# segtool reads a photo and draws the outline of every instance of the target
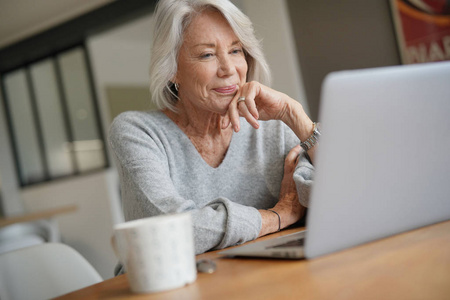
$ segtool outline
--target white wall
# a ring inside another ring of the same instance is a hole
[[[112,170],[107,170],[94,173],[29,187],[21,190],[21,196],[24,202],[26,210],[30,212],[44,210],[66,205],[76,204],[78,208],[76,212],[64,214],[57,217],[55,219],[59,227],[63,242],[71,246],[75,249],[91,263],[104,279],[113,278],[113,272],[116,262],[116,258],[111,246],[112,226],[113,226],[108,188],[108,174]]]
[[[110,85],[135,86],[149,86],[149,80],[148,69],[150,58],[150,51],[153,23],[152,16],[144,16],[119,27],[104,31],[91,36],[88,39],[87,44],[90,55],[96,86],[97,95],[101,106],[104,121],[107,127],[111,121],[106,97],[105,88]]]
[[[106,91],[107,86],[142,86],[147,88],[149,84],[148,68],[150,59],[150,54],[151,36],[153,25],[153,21],[152,16],[148,15],[129,22],[119,27],[104,31],[96,34],[88,38],[87,44],[91,59],[96,88],[97,97],[101,111],[102,120],[104,131],[104,136],[108,137],[108,129],[112,120],[111,119]],[[113,223],[118,223],[123,222],[123,216],[120,202],[119,187],[119,178],[113,165],[108,180],[108,188],[112,210]],[[109,150],[110,161],[112,165],[114,161]]]

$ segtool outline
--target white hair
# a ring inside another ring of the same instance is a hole
[[[232,3],[228,0],[160,0],[157,5],[155,11],[155,15],[156,21],[151,54],[150,71],[150,91],[152,100],[158,109],[163,109],[168,108],[173,110],[178,98],[176,89],[171,81],[175,76],[177,72],[177,60],[180,48],[183,42],[183,36],[184,32],[194,17],[206,9],[211,9],[216,10],[222,14],[227,21],[241,43],[245,53],[248,66],[247,78],[247,82],[254,80],[266,85],[270,84],[271,77],[269,68],[263,53],[261,43],[255,36],[253,26],[249,18],[243,13]]]

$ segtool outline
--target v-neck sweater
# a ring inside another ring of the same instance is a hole
[[[121,114],[115,118],[110,128],[109,138],[119,173],[125,221],[165,214],[190,211],[193,219],[195,248],[197,254],[213,249],[220,249],[255,239],[261,230],[261,216],[257,209],[269,209],[277,203],[284,172],[285,157],[294,146],[298,145],[299,141],[295,134],[282,121],[268,121],[260,122],[260,128],[256,130],[241,117],[241,131],[233,134],[229,147],[221,164],[215,168],[207,164],[185,133],[169,118],[161,111],[140,112],[130,111]],[[315,169],[302,154],[294,174],[300,202],[306,207],[308,203],[309,193]]]

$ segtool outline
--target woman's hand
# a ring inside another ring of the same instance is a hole
[[[258,120],[282,120],[290,104],[290,101],[295,101],[286,95],[261,84],[255,81],[248,82],[241,87],[231,102],[226,116],[223,121],[223,128],[229,127],[230,121],[234,129],[237,133],[240,128],[240,124],[239,117],[242,116],[255,128],[259,128]],[[245,97],[245,101],[239,101],[240,97]]]
[[[305,207],[302,206],[299,201],[295,183],[293,179],[293,174],[298,161],[301,147],[297,146],[290,151],[285,160],[284,173],[278,203],[271,209],[279,214],[281,223],[278,224],[278,217],[273,212],[265,210],[260,210],[262,218],[262,227],[259,236],[261,236],[278,230],[278,226],[282,229],[299,221],[303,216],[305,212]]]
[[[280,120],[290,127],[301,141],[307,140],[313,132],[314,127],[313,123],[304,110],[301,104],[285,94],[272,89],[255,81],[246,83],[241,87],[229,105],[227,113],[224,117],[222,123],[222,128],[225,129],[231,124],[235,132],[240,131],[240,116],[245,117],[246,121],[256,129],[259,128],[258,120]],[[314,160],[315,146],[307,152],[312,162]]]
[[[273,209],[278,212],[280,216],[284,216],[281,221],[281,227],[283,228],[293,224],[301,219],[305,211],[305,207],[302,206],[299,201],[296,186],[293,177],[296,165],[297,165],[301,148],[298,144],[290,151],[285,160],[284,172],[284,176],[281,184],[281,188],[278,202]]]

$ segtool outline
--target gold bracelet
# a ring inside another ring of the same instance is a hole
[[[267,211],[270,211],[276,214],[278,217],[279,224],[277,232],[281,230],[281,219],[279,214],[275,211],[271,209],[267,209]]]

